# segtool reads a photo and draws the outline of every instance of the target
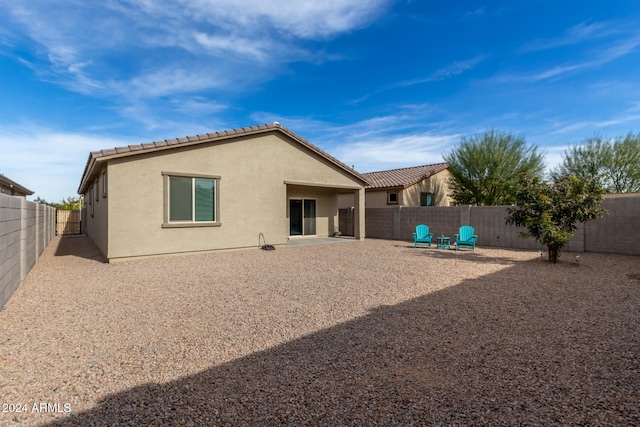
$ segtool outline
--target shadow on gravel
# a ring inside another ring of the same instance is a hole
[[[149,383],[106,397],[95,408],[46,425],[51,426],[176,425],[479,425],[640,425],[640,334],[640,287],[622,271],[613,271],[608,285],[583,287],[579,279],[560,282],[545,281],[545,271],[561,268],[574,273],[576,269],[567,266],[531,261],[396,305],[377,307],[365,316],[186,377],[164,383]],[[579,276],[588,277],[590,266],[580,267]]]
[[[106,259],[92,241],[85,234],[80,236],[63,236],[59,238],[54,255],[57,256],[73,256],[97,261],[102,263],[106,263]]]

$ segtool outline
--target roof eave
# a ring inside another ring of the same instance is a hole
[[[106,161],[118,158],[128,157],[148,153],[154,153],[179,147],[188,147],[218,141],[222,141],[234,138],[274,132],[281,132],[359,180],[365,186],[371,184],[361,174],[304,139],[278,123],[256,126],[219,132],[213,134],[201,135],[157,142],[136,145],[134,150],[129,146],[127,151],[118,152],[117,148],[90,153],[78,190],[78,194],[84,194],[97,164]],[[149,148],[151,144],[155,145]]]
[[[1,181],[6,185],[12,188],[21,193],[23,193],[26,195],[33,195],[34,193],[35,192],[21,185],[9,178],[1,174],[0,175],[0,181]]]

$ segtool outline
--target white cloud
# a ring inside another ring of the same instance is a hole
[[[335,153],[336,157],[350,165],[354,164],[357,171],[366,172],[442,162],[442,154],[450,149],[459,139],[461,135],[448,135],[440,136],[423,133],[418,134],[383,136],[359,139],[346,142],[337,148]]]
[[[211,35],[199,32],[195,32],[194,37],[199,45],[210,51],[223,53],[227,52],[231,52],[243,57],[248,57],[260,61],[264,61],[268,54],[269,48],[269,44],[264,41],[257,41],[245,38],[234,36],[225,36]]]
[[[483,6],[482,7],[466,13],[465,17],[473,17],[482,16],[486,14],[486,8],[487,7]]]
[[[227,29],[241,29],[241,33],[259,33],[265,31],[265,24],[283,35],[311,39],[324,38],[356,29],[376,18],[389,2],[389,0],[372,0],[365,2],[354,0],[301,0],[293,2],[285,2],[274,0],[182,0],[178,2],[188,20],[202,20],[214,25],[220,25]],[[145,4],[158,12],[152,1]],[[176,9],[170,9],[171,14]]]
[[[197,93],[205,89],[225,87],[229,82],[229,77],[220,74],[214,70],[204,70],[188,68],[184,68],[178,65],[163,67],[142,73],[128,81],[113,84],[123,93],[121,95],[132,94],[136,97],[144,98],[164,96],[178,93],[191,92]]]
[[[50,63],[50,72],[63,75],[63,81],[72,76],[85,77],[86,81],[93,81],[100,72],[100,66],[87,70],[86,65],[103,57],[128,52],[131,56],[126,66],[138,80],[146,79],[144,70],[136,62],[135,52],[141,49],[179,49],[166,55],[157,54],[155,68],[166,68],[166,63],[176,61],[176,54],[196,53],[200,55],[195,62],[205,65],[213,65],[204,53],[228,60],[226,56],[230,52],[236,57],[245,60],[262,62],[268,57],[271,62],[303,59],[312,57],[297,45],[302,40],[320,40],[360,28],[377,18],[391,0],[375,0],[364,2],[353,0],[302,0],[295,2],[250,0],[106,1],[102,3],[74,1],[53,4],[43,0],[34,0],[27,3],[5,2],[0,4],[16,38],[28,37],[45,50],[41,59]],[[173,91],[189,91],[190,87],[179,87],[173,83]],[[79,82],[79,87],[88,90],[92,88]]]
[[[613,128],[616,132],[623,128],[617,125],[626,125],[632,122],[631,128],[636,127],[640,124],[640,114],[632,108],[615,115],[604,119],[586,121],[568,122],[561,122],[554,124],[555,129],[549,132],[550,135],[559,135],[572,134],[577,131],[583,130],[592,131],[598,131],[604,128]]]
[[[552,171],[561,164],[564,158],[564,154],[568,146],[555,146],[553,147],[549,147],[545,148],[545,155],[546,171],[547,173]]]
[[[443,80],[454,77],[474,68],[479,63],[485,60],[487,56],[479,55],[474,58],[460,61],[456,61],[437,70],[431,74],[423,78],[394,83],[391,87],[404,87],[424,83]]]
[[[526,44],[520,48],[520,52],[531,52],[552,49],[576,44],[611,35],[619,32],[613,24],[607,23],[591,23],[583,22],[569,29],[560,37],[548,39],[539,39]]]
[[[35,192],[34,197],[40,197],[50,201],[57,201],[76,194],[80,179],[90,152],[96,150],[131,144],[137,144],[142,141],[136,141],[103,136],[98,134],[62,132],[38,126],[31,123],[23,123],[18,126],[0,126],[0,150],[3,154],[0,163],[0,172],[13,180]]]
[[[557,38],[533,41],[521,47],[519,52],[528,53],[546,50],[583,43],[587,46],[578,52],[573,60],[568,60],[563,63],[550,66],[544,70],[527,73],[516,73],[504,74],[497,76],[493,80],[500,83],[521,82],[535,82],[549,80],[557,80],[569,75],[591,69],[601,67],[622,57],[636,53],[640,45],[640,32],[635,25],[628,25],[624,23],[582,23],[567,30],[565,34]]]
[[[176,110],[190,114],[211,114],[229,109],[228,105],[214,101],[210,99],[200,96],[194,96],[192,97],[182,97],[173,99],[170,101]]]
[[[27,66],[42,80],[85,95],[114,100],[124,118],[131,119],[133,109],[142,122],[152,124],[154,117],[143,117],[144,112],[152,111],[152,103],[159,98],[169,99],[169,106],[174,105],[178,114],[187,108],[213,111],[203,105],[171,103],[172,99],[213,91],[240,92],[251,85],[269,80],[281,70],[284,64],[297,61],[322,61],[325,54],[317,43],[338,35],[362,28],[377,19],[393,0],[374,0],[366,2],[355,0],[301,0],[293,3],[268,0],[108,0],[101,2],[31,0],[27,2],[12,2],[0,0],[0,13],[3,17],[1,50]],[[24,54],[17,53],[11,46],[23,46]]]
[[[455,61],[443,67],[424,77],[419,77],[414,79],[395,82],[357,99],[351,101],[350,104],[357,104],[362,102],[374,95],[387,91],[399,88],[403,88],[421,84],[440,81],[455,77],[466,72],[467,71],[473,69],[476,65],[485,60],[488,57],[484,55],[480,55],[470,59],[459,61]]]
[[[536,82],[546,80],[556,80],[569,74],[600,67],[619,58],[635,53],[640,46],[640,34],[635,34],[626,38],[611,43],[605,46],[599,46],[587,54],[588,59],[554,66],[546,70],[524,74],[505,74],[495,77],[493,80],[500,83],[519,82]]]
[[[565,124],[556,124],[557,128],[549,133],[552,135],[564,134],[571,133],[575,131],[580,130],[587,128],[590,124],[589,122],[582,121],[573,123]]]

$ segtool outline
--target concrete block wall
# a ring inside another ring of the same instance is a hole
[[[507,210],[507,206],[491,206],[481,207],[473,206],[470,210],[470,216],[468,224],[473,226],[478,237],[477,245],[481,246],[532,250],[540,249],[542,246],[533,239],[520,238],[520,233],[528,231],[523,227],[517,227],[506,224]]]
[[[35,204],[27,203],[23,209],[24,233],[23,251],[24,255],[22,258],[22,269],[21,282],[26,275],[32,268],[35,264],[37,259],[36,241],[37,235],[37,222]]]
[[[397,237],[394,233],[394,224],[395,208],[367,208],[365,211],[365,237],[394,240],[402,240],[402,237]]]
[[[450,237],[453,243],[455,234],[461,225],[470,225],[474,227],[478,238],[478,246],[532,250],[545,249],[532,238],[525,239],[518,236],[523,232],[527,229],[506,224],[507,206],[465,206],[446,207],[403,207],[366,209],[367,237],[411,241],[417,224],[427,224],[434,236],[444,235]],[[640,195],[623,197],[609,197],[604,200],[602,207],[609,210],[609,214],[598,220],[580,224],[564,250],[570,252],[594,252],[633,255],[640,255]]]
[[[604,200],[602,207],[610,212],[604,217],[585,224],[585,247],[591,252],[596,252],[635,255],[640,255],[640,196],[635,197],[611,197]]]
[[[0,194],[0,310],[5,303],[17,288],[21,280],[20,275],[21,257],[20,259],[22,212],[22,199],[18,197],[14,197]]]
[[[416,224],[425,224],[429,226],[429,231],[433,233],[434,237],[443,235],[453,238],[453,235],[458,232],[460,219],[461,209],[458,207],[451,208],[451,207],[413,207],[400,209],[402,216],[400,221],[401,225],[401,232],[402,240],[412,240],[412,235],[415,231]]]
[[[25,198],[0,194],[0,310],[2,308],[37,261],[38,257],[44,250],[53,237],[55,230],[55,209],[51,207],[32,202],[28,202]]]

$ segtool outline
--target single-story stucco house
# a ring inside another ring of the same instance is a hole
[[[411,207],[428,206],[452,206],[452,200],[449,196],[449,181],[451,177],[447,163],[439,163],[418,166],[372,172],[360,174],[370,183],[366,187],[366,208],[381,208],[399,206]],[[352,195],[345,193],[340,196],[339,208],[347,208],[353,206],[355,202]]]
[[[364,239],[364,204],[366,180],[354,170],[276,122],[270,124],[150,143],[120,147],[90,153],[78,191],[84,196],[86,220],[83,229],[109,261],[134,257],[252,247],[258,247],[261,232],[269,245],[284,245],[289,239],[307,236],[332,236],[338,227],[338,193],[350,192],[355,201],[355,238]]]
[[[7,194],[7,195],[23,197],[29,196],[34,194],[34,192],[12,180],[0,173],[0,193]]]

